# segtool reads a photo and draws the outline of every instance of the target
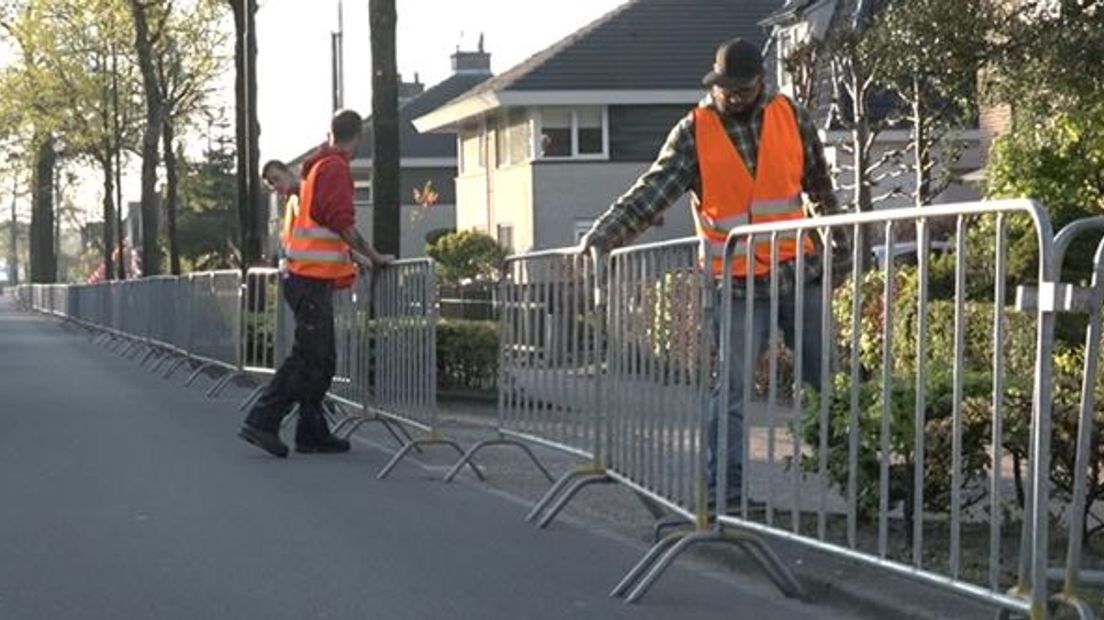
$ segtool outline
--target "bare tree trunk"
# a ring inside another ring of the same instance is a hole
[[[104,280],[111,280],[115,272],[114,268],[113,253],[115,244],[113,226],[115,222],[114,203],[114,174],[112,154],[108,148],[100,162],[104,174],[103,185],[104,189],[103,206],[103,252]]]
[[[396,52],[396,36],[397,14],[394,0],[370,0],[370,24],[372,51],[373,96],[372,117],[374,147],[373,152],[373,245],[380,252],[399,255],[401,237],[399,180],[400,166],[400,152],[398,118],[398,82]]]
[[[241,267],[247,265],[249,232],[252,220],[248,200],[250,180],[247,173],[248,149],[247,113],[245,33],[246,25],[245,13],[247,8],[244,0],[229,0],[234,16],[236,37],[235,38],[235,119],[237,170],[237,191],[240,257]]]
[[[235,41],[235,67],[237,178],[238,210],[240,231],[241,267],[245,269],[261,260],[260,216],[258,203],[260,191],[257,179],[259,163],[259,128],[256,111],[256,101],[257,87],[255,73],[256,45],[255,26],[256,0],[228,0],[234,15],[236,36]]]
[[[930,187],[930,179],[927,166],[930,155],[926,146],[927,138],[923,104],[920,91],[921,84],[918,76],[913,78],[912,116],[914,143],[914,159],[916,190],[915,195],[915,207],[925,206],[930,203],[929,191]]]
[[[111,222],[105,221],[105,227],[115,226],[118,237],[119,258],[118,263],[118,279],[125,280],[127,271],[126,260],[124,218],[123,212],[121,175],[122,163],[122,148],[123,137],[120,116],[121,112],[119,99],[118,76],[118,52],[113,46],[112,51],[112,104],[113,144],[115,163],[114,167],[115,179],[116,204],[115,221]],[[110,250],[114,252],[114,247]]]
[[[156,190],[156,182],[162,126],[165,114],[164,106],[152,56],[152,44],[147,12],[150,5],[137,0],[131,0],[131,7],[136,31],[135,44],[142,76],[146,105],[146,125],[144,129],[142,143],[141,211],[142,219],[142,276],[152,276],[160,273],[160,253],[158,241],[158,210]]]
[[[852,60],[850,74],[854,96],[852,97],[853,117],[852,140],[853,144],[854,206],[856,213],[873,211],[869,166],[870,162],[870,153],[868,145],[870,134],[870,128],[867,105],[867,94],[866,77],[857,67],[857,61]],[[868,227],[860,227],[860,233],[854,241],[858,248],[862,272],[868,272],[872,266],[871,245]]]
[[[262,211],[262,193],[259,178],[259,138],[260,130],[257,103],[258,88],[256,67],[257,53],[256,22],[257,0],[246,0],[246,88],[247,98],[246,113],[248,133],[248,157],[246,161],[246,176],[249,181],[247,200],[250,223],[245,266],[261,266],[263,262],[263,238],[267,223]]]
[[[172,120],[165,120],[163,136],[164,157],[166,176],[166,204],[167,232],[170,260],[170,267],[172,275],[180,275],[181,271],[176,222],[177,214],[178,188],[179,184],[176,155],[173,149],[175,134]]]
[[[32,186],[32,219],[30,233],[30,251],[31,283],[52,283],[56,281],[57,263],[54,245],[54,210],[53,181],[56,156],[54,149],[55,141],[51,135],[37,140],[38,148],[36,153]]]

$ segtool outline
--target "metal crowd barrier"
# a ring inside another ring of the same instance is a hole
[[[1081,554],[1104,299],[1104,241],[1097,252],[1092,285],[1082,289],[1059,281],[1066,250],[1075,235],[1104,230],[1104,217],[1079,222],[1055,237],[1043,207],[1029,200],[938,205],[745,226],[734,230],[721,250],[723,273],[714,274],[715,249],[695,239],[627,248],[597,259],[567,249],[510,257],[501,280],[498,435],[471,448],[449,472],[448,481],[484,447],[509,444],[524,450],[547,478],[553,479],[529,447],[539,445],[583,458],[585,466],[560,478],[529,515],[547,523],[583,485],[615,481],[668,510],[689,527],[661,539],[613,590],[630,602],[640,598],[684,550],[700,542],[722,541],[744,547],[787,596],[803,596],[802,587],[765,542],[781,540],[876,568],[1033,618],[1049,617],[1048,603],[1069,605],[1084,618],[1093,614],[1075,590],[1082,579]],[[277,277],[271,270],[253,270],[243,286],[238,271],[179,278],[174,296],[166,282],[67,287],[23,286],[15,292],[26,305],[177,346],[202,362],[261,373],[278,364],[286,325]],[[351,433],[361,422],[380,418],[427,432],[428,440],[406,439],[381,478],[409,451],[425,444],[456,444],[440,437],[435,397],[436,293],[432,261],[401,261],[334,299],[339,365],[331,398],[362,411],[338,425]],[[1063,591],[1049,598],[1050,470],[1053,356],[1056,312],[1087,311],[1086,351]],[[1020,294],[1019,313],[1009,307],[1009,228],[1021,219],[1037,245],[1037,288]],[[915,234],[915,275],[889,260],[885,270],[864,274],[863,243],[854,243],[848,268],[829,242],[841,231],[856,240],[879,236],[891,257],[896,244]],[[1003,557],[1002,540],[1016,529],[1013,481],[1022,478],[1005,446],[1016,425],[1028,436],[1019,556]],[[741,480],[729,480],[724,458],[727,453],[731,381],[742,382]],[[932,235],[954,238],[951,296],[933,299]],[[780,350],[788,329],[794,376],[782,384]],[[759,278],[732,278],[733,263],[741,260],[762,270]],[[760,350],[749,336],[765,329],[766,378],[757,375]],[[1009,403],[1018,389],[1030,404],[1024,420],[1016,419]],[[967,442],[985,444],[985,462],[966,461]],[[788,245],[817,248],[783,264],[782,253]],[[805,376],[805,355],[819,362],[819,376]],[[715,481],[706,476],[709,451],[718,455]],[[946,347],[947,359],[931,358],[936,342]],[[868,519],[877,534],[860,535],[860,523]],[[985,557],[984,571],[966,565],[974,557]],[[1004,582],[1010,563],[1015,563],[1016,583]],[[789,282],[778,275],[785,267],[800,275]],[[715,433],[706,411],[721,411]],[[134,322],[143,307],[157,318]],[[850,277],[849,285],[833,290],[837,277]],[[738,360],[740,377],[728,370]]]
[[[264,377],[271,376],[290,352],[294,333],[294,316],[284,300],[280,272],[274,268],[250,268],[246,275],[244,295],[242,353],[243,371],[252,375]],[[246,410],[259,396],[266,386],[263,382],[241,403],[240,410]]]
[[[410,451],[433,445],[448,446],[463,456],[464,448],[442,432],[437,405],[437,375],[436,328],[438,319],[437,286],[434,261],[430,259],[414,259],[395,262],[375,274],[369,335],[373,357],[371,361],[372,395],[370,408],[384,419],[397,423],[397,428],[405,434],[405,427],[411,427],[425,434],[414,441],[407,435],[405,444],[379,473],[378,478],[385,478]],[[472,464],[473,472],[482,479],[482,472]]]
[[[1082,619],[1096,618],[1096,614],[1077,590],[1083,583],[1104,584],[1104,570],[1085,570],[1082,565],[1086,513],[1092,508],[1088,505],[1089,485],[1095,469],[1090,459],[1094,458],[1093,440],[1096,410],[1095,388],[1099,377],[1099,363],[1102,350],[1102,307],[1104,303],[1104,238],[1097,246],[1093,263],[1091,281],[1087,286],[1063,284],[1056,293],[1060,311],[1083,313],[1088,316],[1085,331],[1085,356],[1082,376],[1077,426],[1075,463],[1071,474],[1073,485],[1072,496],[1065,512],[1068,531],[1068,537],[1063,567],[1048,569],[1048,579],[1061,581],[1061,590],[1051,597],[1051,603],[1069,607]],[[1104,231],[1104,217],[1098,216],[1073,222],[1061,230],[1055,238],[1055,261],[1059,274],[1067,262],[1067,253],[1072,243],[1085,235],[1100,236]],[[1039,291],[1038,287],[1021,287],[1018,296],[1021,305],[1033,310],[1038,308]]]
[[[242,289],[242,273],[237,270],[222,270],[184,276],[190,281],[191,302],[189,316],[191,323],[191,338],[189,357],[200,363],[184,385],[191,385],[208,369],[221,369],[226,371],[222,378],[211,386],[207,393],[209,397],[217,396],[231,380],[244,374],[241,355],[243,294]]]
[[[528,445],[534,444],[583,458],[585,463],[556,481],[527,518],[534,521],[558,496],[563,500],[550,508],[549,520],[579,489],[588,484],[607,481],[599,400],[604,361],[602,357],[603,319],[596,294],[598,282],[593,257],[579,255],[573,247],[510,257],[506,260],[499,286],[499,339],[498,420],[496,437],[475,444],[444,478],[449,482],[483,448],[500,445],[514,446],[524,451],[550,483],[554,479]]]
[[[751,417],[756,353],[746,336],[744,351],[730,350],[733,332],[752,333],[753,326],[767,321],[770,343],[780,342],[779,315],[792,307],[799,325],[808,319],[800,314],[813,283],[797,277],[793,292],[781,291],[778,273],[782,242],[831,239],[837,231],[849,231],[855,240],[875,231],[883,235],[891,257],[900,232],[915,232],[917,267],[914,321],[901,334],[894,314],[906,308],[896,302],[899,283],[892,260],[880,280],[872,311],[880,328],[880,352],[863,348],[863,324],[872,315],[863,295],[861,243],[854,244],[849,320],[849,372],[829,375],[828,350],[822,350],[819,400],[812,409],[818,436],[810,437],[804,424],[811,421],[799,411],[785,424],[779,399],[778,346],[770,346],[765,435],[746,421],[743,430],[743,477],[738,489],[731,489],[724,466],[717,467],[716,536],[731,531],[742,537],[782,539],[868,565],[1034,618],[1047,617],[1047,561],[1051,419],[1051,378],[1058,272],[1051,228],[1044,209],[1034,202],[1022,200],[940,205],[747,226],[733,230],[724,251],[720,362],[742,356],[743,379],[743,413]],[[1018,581],[1008,592],[1001,580],[1002,513],[1010,496],[1005,471],[1005,392],[1013,380],[1006,365],[1010,334],[1006,307],[1008,219],[1023,215],[1037,241],[1042,303],[1032,318],[1031,410],[1026,498]],[[955,230],[953,325],[938,324],[930,294],[932,229],[942,224]],[[974,371],[986,371],[989,398],[972,399],[987,412],[987,433],[989,463],[968,465],[963,459],[967,377]],[[988,299],[993,338],[987,351],[971,351],[972,364],[988,355],[987,368],[968,367],[967,310]],[[633,573],[645,574],[629,597],[638,598],[687,544],[672,543],[675,537],[693,541],[681,532],[661,542]],[[987,577],[967,576],[963,569],[963,524],[971,526],[970,540],[990,538]],[[932,520],[926,501],[948,497],[946,562],[925,561],[938,519]],[[976,221],[991,226],[995,253],[968,261],[968,225]],[[930,406],[947,393],[929,394],[944,379],[950,382],[951,415],[929,427]],[[737,259],[771,268],[766,282],[728,277]],[[845,461],[840,493],[828,497],[832,479],[828,455],[834,448]],[[877,541],[859,540],[857,524],[864,508],[877,520]],[[992,270],[991,295],[977,292],[979,281],[967,282],[967,268]],[[925,463],[946,457],[949,451],[949,480],[934,478]],[[952,338],[950,359],[929,359],[933,340]],[[805,383],[818,378],[802,376],[798,361],[793,382],[794,402],[804,403]],[[825,282],[833,281],[835,254],[822,240]],[[729,416],[721,414],[717,453],[726,456]],[[821,318],[823,343],[834,343],[837,333],[827,312]],[[730,373],[721,371],[721,412],[728,409]],[[910,360],[895,356],[895,343],[911,343]],[[889,544],[891,529],[911,542],[903,548]],[[805,343],[799,337],[794,344],[794,360],[803,360]],[[751,452],[766,453],[766,465],[752,465]],[[878,490],[860,498],[860,484],[873,485],[876,478]],[[754,251],[763,244],[770,248],[768,265]],[[863,428],[876,429],[877,443],[864,441]],[[732,512],[725,503],[730,491],[741,498]],[[802,273],[809,258],[799,252],[795,271]],[[766,299],[755,297],[755,286],[767,286]],[[807,476],[799,469],[811,459],[814,473]],[[745,288],[743,299],[733,300],[733,288]],[[871,368],[865,360],[869,354],[881,359]],[[750,505],[758,498],[765,503],[763,511]],[[897,396],[912,410],[898,410]]]

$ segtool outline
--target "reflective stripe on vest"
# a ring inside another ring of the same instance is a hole
[[[324,227],[315,226],[311,227],[299,227],[297,226],[292,228],[291,238],[296,239],[318,239],[341,240],[340,236],[329,229]]]
[[[742,225],[800,219],[804,217],[801,182],[804,172],[804,147],[792,105],[783,96],[777,96],[764,108],[756,177],[751,175],[748,167],[734,145],[716,112],[707,106],[694,109],[696,147],[701,178],[701,194],[694,208],[698,234],[708,242],[715,253],[714,274],[720,274],[722,266],[719,256],[730,230]],[[761,276],[769,272],[771,261],[771,235],[755,237],[754,248],[754,275]],[[797,256],[796,234],[778,234],[778,262],[788,262]],[[737,243],[733,260],[733,274],[739,278],[747,275],[746,240]],[[804,250],[811,253],[815,246],[807,236]]]
[[[351,281],[356,275],[357,269],[350,252],[350,248],[337,233],[318,224],[311,216],[317,178],[320,170],[327,165],[347,165],[340,156],[334,155],[325,158],[315,164],[302,183],[298,208],[288,229],[284,249],[288,270],[301,276],[339,281]]]
[[[330,263],[339,263],[343,264],[351,261],[350,254],[346,251],[306,250],[290,249],[286,251],[286,257],[293,260],[323,262]]]

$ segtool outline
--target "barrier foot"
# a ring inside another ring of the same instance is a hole
[[[117,346],[112,352],[121,357],[129,353],[134,346],[136,342],[130,340],[122,339],[122,341],[126,346]]]
[[[474,458],[475,454],[482,450],[483,448],[496,445],[513,445],[523,450],[530,458],[534,464],[546,478],[550,482],[555,481],[553,477],[535,455],[528,446],[519,441],[500,437],[498,438],[483,440],[472,446],[450,470],[442,480],[447,483],[451,482],[459,473],[466,464]]]
[[[160,352],[155,348],[151,347],[147,353],[142,359],[139,363],[139,367],[145,367],[146,363],[148,363],[151,358]]]
[[[157,373],[165,363],[165,361],[173,357],[173,353],[168,350],[162,350],[161,349],[149,365],[148,370],[152,373]]]
[[[166,351],[164,355],[157,359],[149,368],[150,372],[156,374],[160,374],[163,368],[168,361],[175,358],[176,354],[170,351]]]
[[[557,480],[553,484],[533,507],[524,520],[527,522],[533,522],[560,493],[571,481],[580,476],[586,475],[588,472],[582,468],[572,470],[566,473]]]
[[[253,404],[259,397],[268,384],[262,384],[253,390],[243,401],[238,407],[239,411],[244,411],[253,405]]]
[[[629,590],[654,563],[657,559],[673,545],[688,534],[688,532],[676,532],[660,540],[653,545],[641,560],[636,563],[633,567],[611,591],[610,596],[614,598],[623,597]]]
[[[148,352],[154,349],[150,345],[144,342],[139,342],[137,348],[133,351],[130,352],[127,356],[127,360],[137,360],[139,356],[144,349]]]
[[[664,535],[663,531],[674,528],[694,528],[694,522],[681,515],[674,514],[661,519],[655,524],[653,532],[653,540],[656,542],[660,541]]]
[[[1050,598],[1050,603],[1055,607],[1063,607],[1072,610],[1073,615],[1080,620],[1096,620],[1097,616],[1091,607],[1074,593],[1070,594],[1061,592],[1054,595]]]
[[[380,416],[380,420],[385,426],[394,427],[398,434],[405,438],[405,441],[401,441],[400,443],[409,443],[414,441],[414,439],[407,429],[401,423],[393,422],[384,417]],[[419,454],[423,453],[419,446],[415,446],[414,450]],[[459,450],[462,455],[464,450]]]
[[[185,383],[185,387],[190,387],[198,378],[201,374],[209,368],[214,367],[214,365],[209,363],[204,363],[199,366],[188,379]]]
[[[786,597],[804,601],[809,600],[806,592],[794,575],[772,549],[758,536],[752,534],[742,533],[734,534],[726,531],[722,542],[736,545],[742,548],[752,556],[776,586]]]
[[[456,450],[460,455],[465,455],[465,451],[454,441],[449,439],[435,438],[428,438],[413,441],[406,443],[377,476],[377,479],[385,479],[389,474],[410,451],[420,446],[439,445],[449,446]],[[473,462],[469,461],[467,464],[473,471],[480,481],[484,481],[485,477],[480,470]]]
[[[179,367],[183,365],[188,361],[188,357],[181,357],[172,364],[170,366],[167,370],[163,376],[163,379],[169,380]]]
[[[413,442],[413,438],[399,425],[393,423],[381,416],[373,415],[349,415],[338,423],[331,431],[335,436],[348,439],[362,426],[371,422],[379,422],[401,448]],[[412,448],[417,454],[422,454],[421,448],[416,445]],[[396,428],[402,430],[401,434]]]
[[[642,493],[637,492],[635,495],[644,507],[654,519],[662,519],[666,517],[668,513],[666,509],[660,504]]]
[[[677,558],[685,551],[696,544],[718,542],[737,546],[743,549],[754,559],[783,594],[790,598],[805,599],[805,592],[792,574],[769,548],[756,538],[745,534],[735,535],[719,530],[699,531],[688,534],[673,534],[672,537],[682,537],[674,545],[669,548],[625,598],[625,603],[634,603],[641,599]]]
[[[217,398],[229,383],[240,376],[245,376],[241,373],[236,371],[231,371],[212,386],[206,394],[207,398],[212,399]]]
[[[537,527],[544,530],[578,493],[585,487],[595,484],[606,484],[613,483],[616,481],[603,473],[598,474],[591,474],[573,483],[563,494],[549,509],[543,518],[537,523]]]

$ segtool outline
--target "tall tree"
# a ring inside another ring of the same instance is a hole
[[[223,4],[215,0],[199,0],[189,12],[177,11],[170,17],[160,44],[154,48],[157,77],[164,97],[165,113],[163,123],[163,153],[166,177],[165,209],[171,273],[180,274],[181,267],[177,228],[178,197],[180,180],[176,138],[179,129],[188,127],[205,114],[210,104],[213,83],[225,68],[227,58],[221,49],[228,40],[222,28]]]
[[[98,166],[103,176],[103,259],[106,273],[112,273],[117,175],[115,153],[134,138],[133,124],[117,126],[114,120],[114,109],[118,100],[126,104],[128,117],[133,118],[136,101],[130,94],[138,91],[139,86],[134,77],[132,57],[123,58],[122,86],[128,93],[123,99],[117,97],[120,79],[119,74],[118,50],[128,48],[132,29],[127,6],[120,0],[40,0],[40,21],[27,31],[42,52],[40,64],[43,70],[34,76],[33,99],[50,101],[51,124],[64,139],[67,156],[74,161],[89,160]]]
[[[207,149],[202,159],[195,161],[181,158],[182,177],[180,189],[181,207],[179,225],[181,261],[189,268],[197,270],[223,269],[241,266],[240,238],[237,219],[238,211],[233,205],[236,194],[235,163],[236,157],[231,140],[217,140]]]
[[[255,69],[257,49],[255,29],[256,0],[227,0],[234,14],[235,32],[236,103],[237,175],[239,219],[242,238],[243,267],[260,263],[262,255],[262,230],[264,223],[260,214],[259,155],[259,127],[256,104],[257,86]]]
[[[152,276],[160,273],[159,214],[156,183],[163,126],[167,112],[154,58],[154,47],[160,44],[165,32],[166,23],[172,11],[172,0],[129,0],[134,24],[134,44],[142,77],[143,91],[145,102],[145,123],[141,145],[142,164],[141,183],[141,195],[142,269],[143,275]]]
[[[4,116],[14,118],[21,130],[16,137],[21,139],[17,148],[31,154],[32,203],[30,253],[30,276],[33,283],[48,283],[56,281],[56,258],[53,229],[53,188],[54,166],[56,162],[55,141],[56,119],[55,102],[36,93],[36,85],[48,75],[41,66],[45,52],[40,44],[44,8],[42,2],[29,2],[18,6],[8,2],[0,7],[0,26],[17,47],[19,54],[16,60],[4,73],[2,88],[6,95]]]
[[[915,182],[913,197],[916,206],[926,206],[955,180],[952,168],[965,146],[955,133],[976,118],[977,111],[978,74],[985,66],[990,48],[990,38],[995,22],[990,0],[896,0],[888,5],[874,21],[865,44],[871,54],[879,58],[884,69],[879,81],[897,94],[903,115],[910,125],[910,170]]]
[[[373,165],[373,244],[379,252],[398,255],[400,247],[400,220],[401,216],[399,179],[400,159],[398,100],[398,76],[396,54],[396,38],[397,16],[394,0],[371,0],[369,7],[372,51],[372,81],[373,103],[372,107]]]
[[[54,244],[54,174],[57,157],[55,150],[56,140],[51,134],[37,135],[35,142],[38,146],[35,153],[32,181],[32,214],[30,246],[31,258],[31,281],[35,283],[54,283],[57,277],[57,256]]]

